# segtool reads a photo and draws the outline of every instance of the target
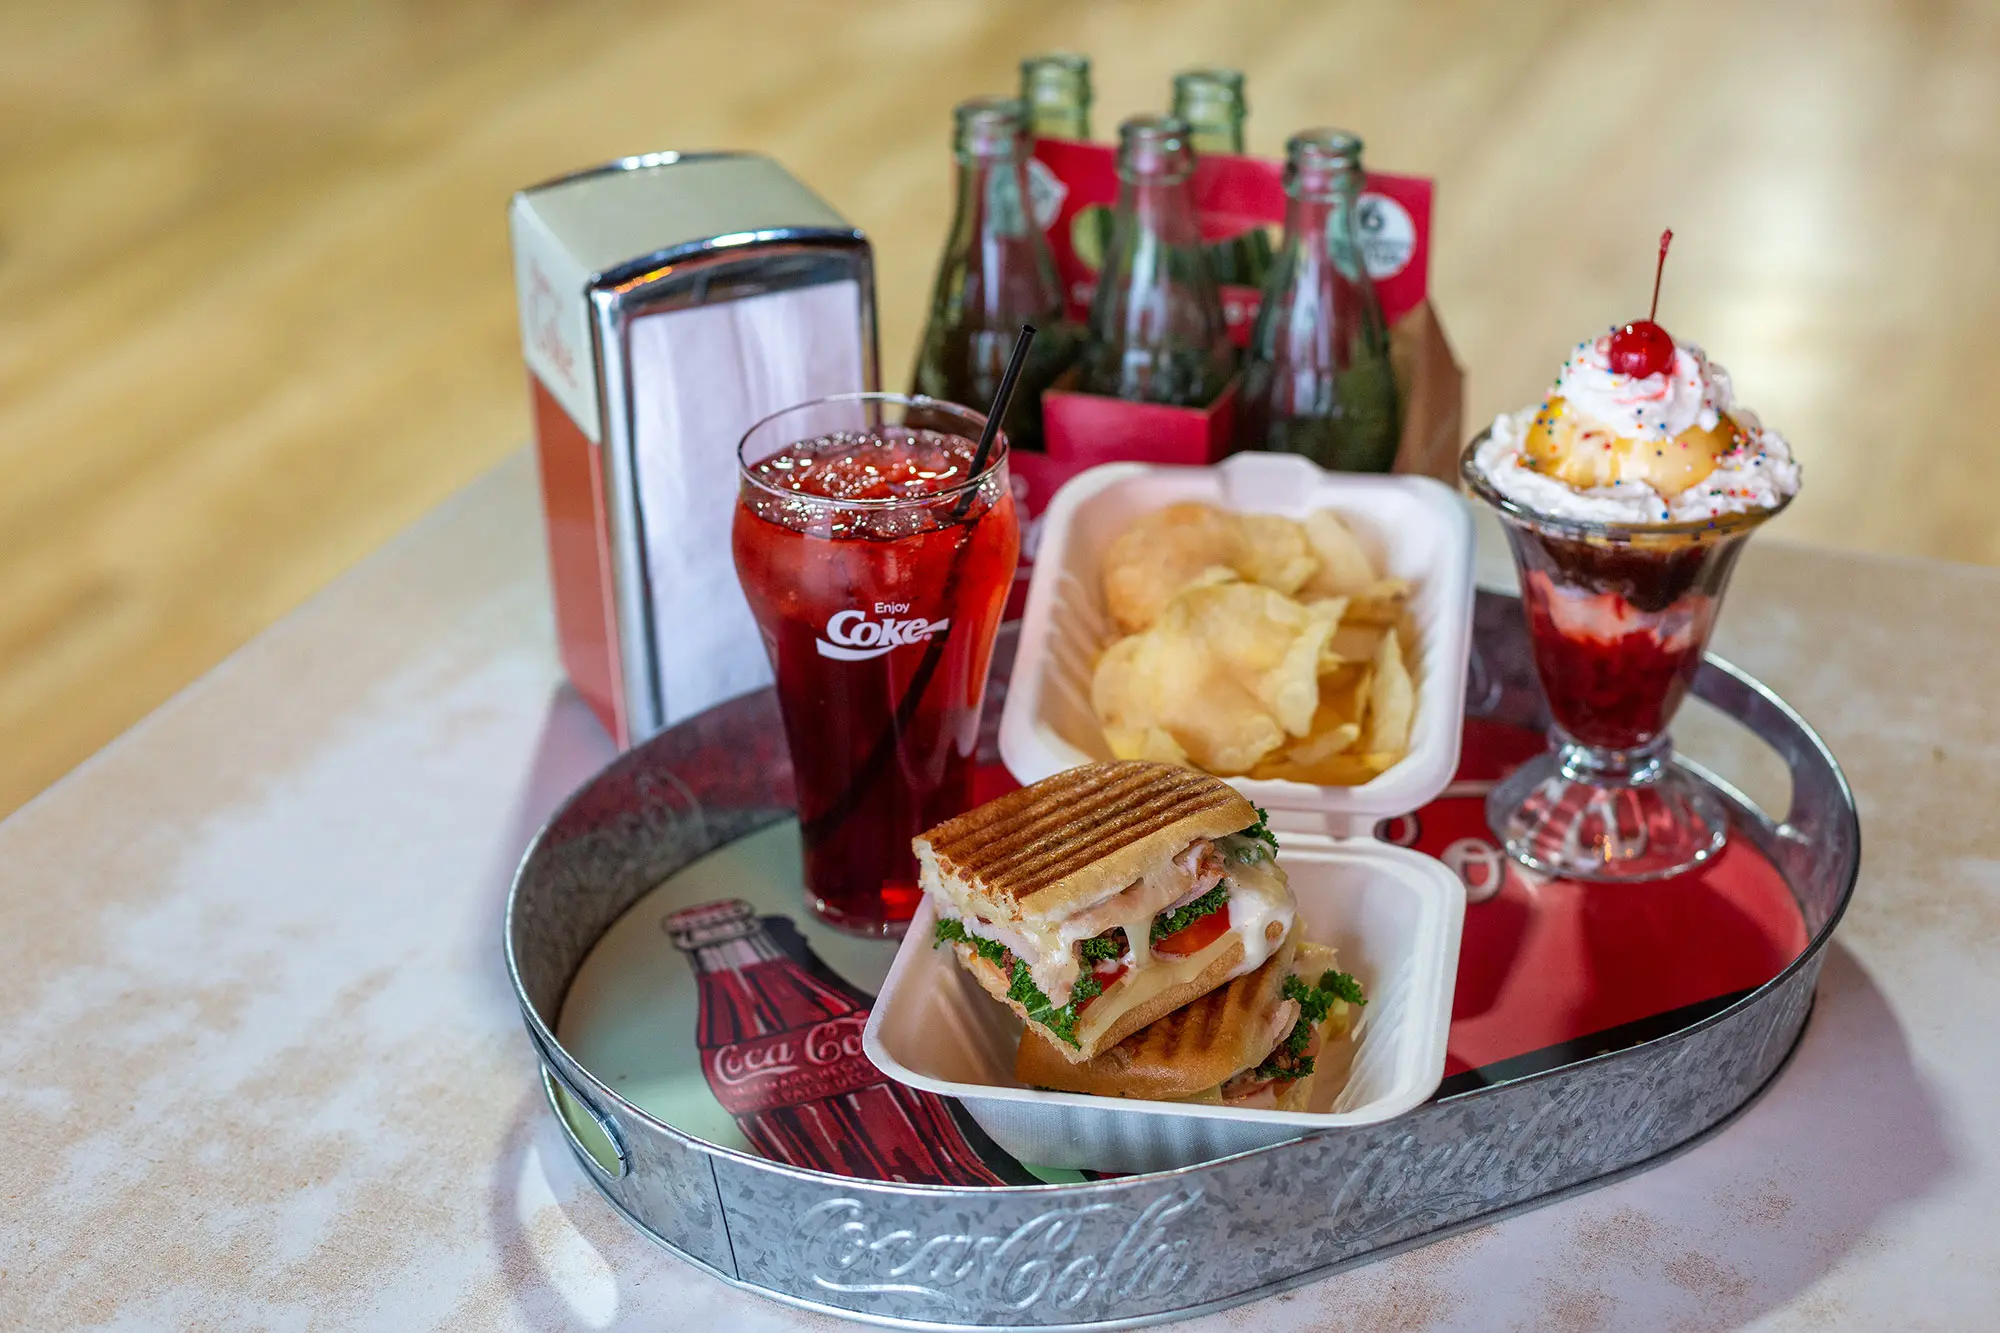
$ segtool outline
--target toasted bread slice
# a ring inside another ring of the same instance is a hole
[[[933,828],[913,839],[925,888],[945,901],[974,903],[981,917],[994,922],[1059,921],[1114,896],[1197,840],[1238,832],[1258,822],[1252,804],[1222,780],[1173,765],[1132,761],[1084,764],[1003,796]]]
[[[1193,1097],[1262,1062],[1298,1019],[1298,1004],[1282,997],[1283,980],[1292,972],[1293,944],[1289,939],[1263,966],[1160,1016],[1092,1057],[1076,1062],[1064,1048],[1032,1024],[1026,1028],[1017,1055],[1015,1077],[1025,1085],[1108,1096],[1163,1100]]]

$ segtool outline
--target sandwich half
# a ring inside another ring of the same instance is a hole
[[[1073,1063],[1043,1035],[1031,1028],[1025,1031],[1017,1055],[1016,1078],[1028,1086],[1096,1095],[1302,1112],[1310,1109],[1321,1051],[1348,1031],[1352,1004],[1365,1002],[1354,979],[1334,969],[1334,951],[1314,942],[1288,942],[1259,969],[1161,1018],[1089,1060]]]
[[[1225,782],[1189,769],[1127,760],[1066,770],[937,826],[913,840],[923,887],[937,908],[937,943],[951,946],[970,974],[1071,1061],[1087,1061],[1150,1022],[1267,963],[1290,933],[1296,905],[1260,812]]]

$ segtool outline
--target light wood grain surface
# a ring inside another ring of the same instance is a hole
[[[2000,372],[2000,12],[1987,5],[1640,3],[1039,3],[489,4],[470,0],[232,5],[215,0],[11,0],[0,12],[0,811],[20,803],[527,436],[502,209],[514,187],[634,150],[744,146],[774,153],[869,231],[877,246],[885,359],[892,381],[904,376],[949,204],[948,108],[959,96],[1010,88],[1020,53],[1064,46],[1096,57],[1100,136],[1123,114],[1160,105],[1171,70],[1198,61],[1235,63],[1249,72],[1252,150],[1273,153],[1293,128],[1330,121],[1363,133],[1373,162],[1439,179],[1435,297],[1469,375],[1470,420],[1535,397],[1574,338],[1642,311],[1658,229],[1677,229],[1661,320],[1730,366],[1743,397],[1795,441],[1808,482],[1778,536],[1991,563],[2000,558],[1988,497],[2000,481]]]

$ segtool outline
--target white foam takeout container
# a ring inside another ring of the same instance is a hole
[[[920,905],[864,1029],[865,1054],[886,1074],[907,1085],[959,1099],[985,1132],[1020,1161],[1045,1166],[1132,1172],[1177,1168],[1331,1129],[1379,1122],[1418,1106],[1434,1092],[1442,1076],[1465,903],[1461,883],[1435,859],[1374,840],[1343,841],[1307,834],[1283,838],[1280,857],[1298,900],[1299,936],[1336,948],[1340,967],[1360,979],[1369,1002],[1354,1011],[1351,1037],[1324,1050],[1312,1110],[1298,1113],[1098,1097],[1023,1088],[1012,1075],[1022,1024],[1010,1008],[992,999],[957,962],[952,949],[933,946],[935,913],[928,898]],[[1338,1064],[1351,1056],[1344,1081]]]
[[[1177,502],[1199,501],[1227,509],[1300,518],[1322,509],[1333,509],[1350,525],[1386,574],[1412,583],[1411,615],[1417,640],[1410,665],[1418,691],[1410,751],[1401,761],[1367,784],[1349,787],[1231,778],[1232,785],[1272,813],[1273,828],[1347,835],[1370,833],[1378,820],[1415,810],[1445,789],[1458,763],[1473,601],[1473,527],[1468,507],[1451,488],[1426,477],[1330,473],[1297,456],[1246,452],[1209,468],[1117,462],[1081,473],[1058,491],[1045,513],[999,731],[1000,752],[1009,770],[1025,785],[1082,763],[1112,759],[1091,704],[1091,679],[1097,659],[1117,635],[1102,601],[1100,562],[1107,548],[1134,519]]]

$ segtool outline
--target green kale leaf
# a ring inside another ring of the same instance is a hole
[[[963,943],[970,945],[981,957],[1006,970],[1011,959],[1008,998],[1022,1006],[1030,1020],[1039,1023],[1059,1039],[1073,1046],[1079,1045],[1075,1033],[1079,1005],[1102,994],[1102,985],[1087,971],[1074,984],[1069,1002],[1060,1008],[1053,1006],[1044,992],[1036,985],[1027,962],[1013,957],[1004,944],[967,932],[957,919],[939,918],[935,928],[936,944]]]
[[[1359,981],[1350,974],[1335,970],[1329,970],[1322,975],[1318,984],[1320,990],[1330,992],[1340,999],[1355,1005],[1365,1005],[1367,1001]]]
[[[1082,941],[1080,947],[1080,957],[1086,963],[1118,961],[1127,949],[1122,929],[1115,928],[1106,934]]]
[[[998,966],[1003,966],[1008,949],[997,941],[968,933],[960,921],[950,918],[938,918],[935,929],[935,944],[964,943],[970,945],[979,956]]]
[[[1313,1071],[1313,1058],[1303,1055],[1315,1027],[1324,1021],[1336,1000],[1358,1005],[1366,1003],[1360,984],[1351,975],[1335,970],[1323,973],[1317,986],[1310,985],[1295,975],[1287,976],[1282,987],[1283,996],[1298,1002],[1301,1016],[1270,1058],[1254,1072],[1260,1078],[1298,1078]]]
[[[1060,1008],[1054,1007],[1046,995],[1035,983],[1027,964],[1016,959],[1008,993],[1009,999],[1022,1005],[1029,1020],[1040,1024],[1059,1039],[1073,1046],[1079,1045],[1075,1032],[1080,1003],[1101,994],[1102,988],[1089,973],[1079,978],[1073,989],[1070,1001]]]
[[[1152,923],[1150,935],[1152,942],[1157,943],[1202,918],[1221,910],[1227,904],[1229,893],[1228,881],[1223,881],[1197,899],[1183,906],[1157,916]]]
[[[1313,1057],[1304,1056],[1287,1047],[1281,1047],[1273,1056],[1251,1072],[1255,1079],[1290,1081],[1309,1075],[1315,1070],[1315,1061]]]

